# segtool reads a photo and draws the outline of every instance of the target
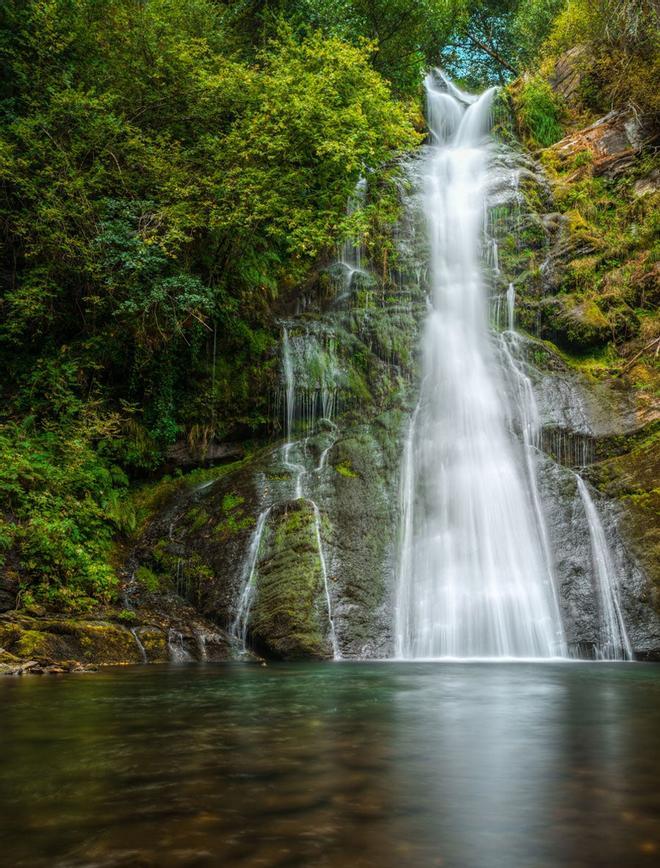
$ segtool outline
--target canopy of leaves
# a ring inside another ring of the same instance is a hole
[[[366,40],[347,41],[313,28],[303,30],[278,19],[265,37],[240,46],[234,29],[236,5],[203,0],[28,0],[20,4],[3,4],[0,169],[1,268],[0,273],[0,364],[3,368],[3,461],[13,466],[11,478],[0,480],[12,562],[28,584],[36,577],[40,560],[42,588],[72,588],[98,599],[113,592],[107,560],[109,491],[117,489],[114,464],[134,473],[158,467],[169,444],[189,430],[202,430],[205,436],[264,426],[275,361],[272,354],[275,299],[305,281],[347,230],[346,202],[361,174],[376,176],[421,139],[413,125],[417,109],[391,95],[389,84],[374,67],[377,46]]]

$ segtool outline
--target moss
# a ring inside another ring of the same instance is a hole
[[[335,465],[335,469],[342,477],[347,478],[358,478],[359,474],[355,472],[347,461]]]
[[[209,515],[203,507],[199,506],[195,506],[187,512],[185,519],[188,531],[194,533],[204,528],[209,523]]]
[[[165,662],[169,659],[168,644],[167,637],[163,631],[154,627],[140,627],[137,632],[146,654],[148,662],[152,663]]]
[[[135,639],[129,630],[119,625],[106,622],[81,621],[70,619],[38,619],[22,618],[18,621],[2,627],[5,637],[10,639],[5,648],[11,653],[23,659],[33,658],[50,661],[79,660],[85,662],[107,664],[138,663],[141,658]],[[7,635],[8,628],[12,633]]]
[[[136,517],[135,536],[143,531],[147,523],[153,515],[163,509],[172,498],[183,490],[191,490],[205,482],[223,478],[239,470],[249,461],[251,457],[248,453],[244,459],[211,468],[200,468],[178,476],[164,476],[156,482],[152,482],[135,489],[131,494],[131,500]]]
[[[20,658],[52,658],[54,655],[55,644],[52,637],[48,634],[35,630],[23,630],[18,640],[13,646],[13,650]]]
[[[228,493],[223,496],[222,505],[223,511],[230,512],[236,509],[239,505],[243,503],[245,499],[241,496],[234,493]]]
[[[323,590],[322,571],[317,542],[313,507],[308,501],[300,500],[288,504],[274,513],[266,537],[263,541],[256,579],[256,596],[250,620],[250,634],[256,647],[273,656],[288,659],[329,656],[331,652],[326,636],[328,623]]]
[[[583,352],[607,342],[611,335],[610,323],[598,305],[591,298],[576,294],[563,294],[557,298],[545,300],[541,307],[543,318],[543,334],[566,350],[578,350]]]
[[[660,593],[660,489],[657,484],[660,474],[660,424],[655,423],[650,433],[638,442],[632,439],[633,449],[600,463],[590,471],[591,478],[606,495],[618,499],[625,511],[623,527],[630,546]]]
[[[13,647],[20,637],[22,631],[18,624],[11,622],[4,622],[0,621],[0,647],[8,649]]]
[[[223,513],[223,518],[215,525],[214,532],[215,536],[221,540],[226,540],[230,537],[240,533],[256,524],[253,516],[245,513],[246,512],[238,507],[244,502],[244,498],[230,494],[224,496],[222,505]]]
[[[161,590],[162,584],[162,579],[145,565],[140,565],[135,572],[135,579],[148,593],[157,593]]]

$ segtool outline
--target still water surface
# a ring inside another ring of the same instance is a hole
[[[545,866],[652,866],[660,863],[660,667],[638,664],[370,663],[139,667],[80,676],[0,680],[0,864],[10,866],[304,866],[455,866],[461,868],[538,868]]]

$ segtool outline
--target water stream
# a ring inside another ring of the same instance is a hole
[[[602,636],[597,652],[600,659],[613,660],[633,660],[633,653],[622,616],[619,599],[616,573],[602,523],[585,481],[576,473],[578,491],[583,505],[588,523],[594,575],[600,607]]]
[[[394,656],[399,659],[456,658],[565,658],[569,656],[558,591],[559,556],[552,548],[539,473],[550,461],[578,469],[594,458],[594,441],[590,433],[576,433],[553,421],[551,394],[536,388],[545,376],[530,363],[529,339],[516,330],[516,287],[501,271],[497,232],[513,232],[522,220],[520,177],[532,174],[523,155],[495,142],[490,132],[493,88],[478,96],[465,94],[437,71],[426,78],[429,143],[411,163],[412,194],[402,194],[405,205],[399,240],[418,295],[428,289],[427,310],[421,343],[421,380],[418,403],[411,417],[401,466],[399,552],[395,581]],[[341,659],[333,594],[323,536],[328,484],[327,457],[340,436],[346,384],[339,325],[342,310],[352,310],[352,299],[372,280],[360,242],[349,237],[338,250],[339,282],[329,316],[315,319],[304,313],[281,323],[281,380],[274,408],[286,435],[273,460],[287,471],[281,483],[269,485],[246,550],[232,632],[245,649],[248,645],[250,612],[258,590],[258,559],[273,507],[291,500],[306,500],[313,515],[312,532],[322,579],[318,602],[327,612],[326,636],[335,659]],[[584,568],[591,571],[595,604],[603,624],[600,657],[614,660],[632,657],[619,601],[617,579],[608,543],[585,484],[580,479],[579,492],[587,519],[592,557]],[[349,218],[365,202],[365,183],[361,180],[347,206]],[[425,231],[419,232],[420,202]],[[339,621],[339,638],[346,626]]]
[[[396,615],[396,656],[400,658],[479,657],[550,657],[565,654],[562,626],[552,576],[552,566],[529,454],[533,433],[529,397],[524,397],[523,443],[514,436],[509,422],[516,414],[507,393],[506,377],[488,328],[488,296],[480,260],[491,172],[492,143],[489,133],[493,88],[475,99],[431,74],[426,81],[428,121],[431,134],[423,174],[423,201],[430,242],[431,276],[430,307],[423,334],[423,375],[419,405],[412,418],[404,455],[402,487],[402,537]],[[513,326],[515,294],[512,286],[506,296],[509,329]],[[510,370],[518,380],[518,391],[529,391],[513,363]],[[498,271],[497,250],[492,247],[492,267]]]
[[[335,438],[321,451],[317,464],[309,465],[308,441],[323,419],[330,426],[336,409],[336,374],[332,353],[321,352],[318,336],[305,333],[294,340],[290,337],[289,327],[285,324],[282,328],[281,355],[285,430],[286,440],[281,449],[281,461],[291,477],[291,484],[283,493],[283,500],[306,500],[313,512],[313,537],[317,549],[323,589],[323,602],[326,608],[328,625],[327,635],[334,660],[342,659],[335,628],[327,562],[323,544],[321,513],[319,506],[308,490],[310,477],[322,472]],[[262,538],[273,506],[280,501],[274,500],[259,516],[247,550],[241,580],[241,590],[231,632],[246,650],[248,642],[250,612],[257,593],[258,564]],[[305,372],[314,371],[302,384],[297,382],[296,372],[300,367]]]
[[[250,611],[255,593],[255,586],[254,582],[261,541],[268,516],[271,508],[269,507],[260,513],[253,533],[251,537],[247,555],[243,564],[242,583],[242,588],[235,618],[230,631],[233,636],[240,641],[244,650],[246,646]]]

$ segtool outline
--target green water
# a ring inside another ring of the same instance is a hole
[[[660,860],[660,667],[638,664],[541,664],[344,663],[332,664],[139,667],[81,676],[8,679],[1,680],[0,865],[19,866],[449,866],[460,868],[541,868],[545,866],[652,866]]]

